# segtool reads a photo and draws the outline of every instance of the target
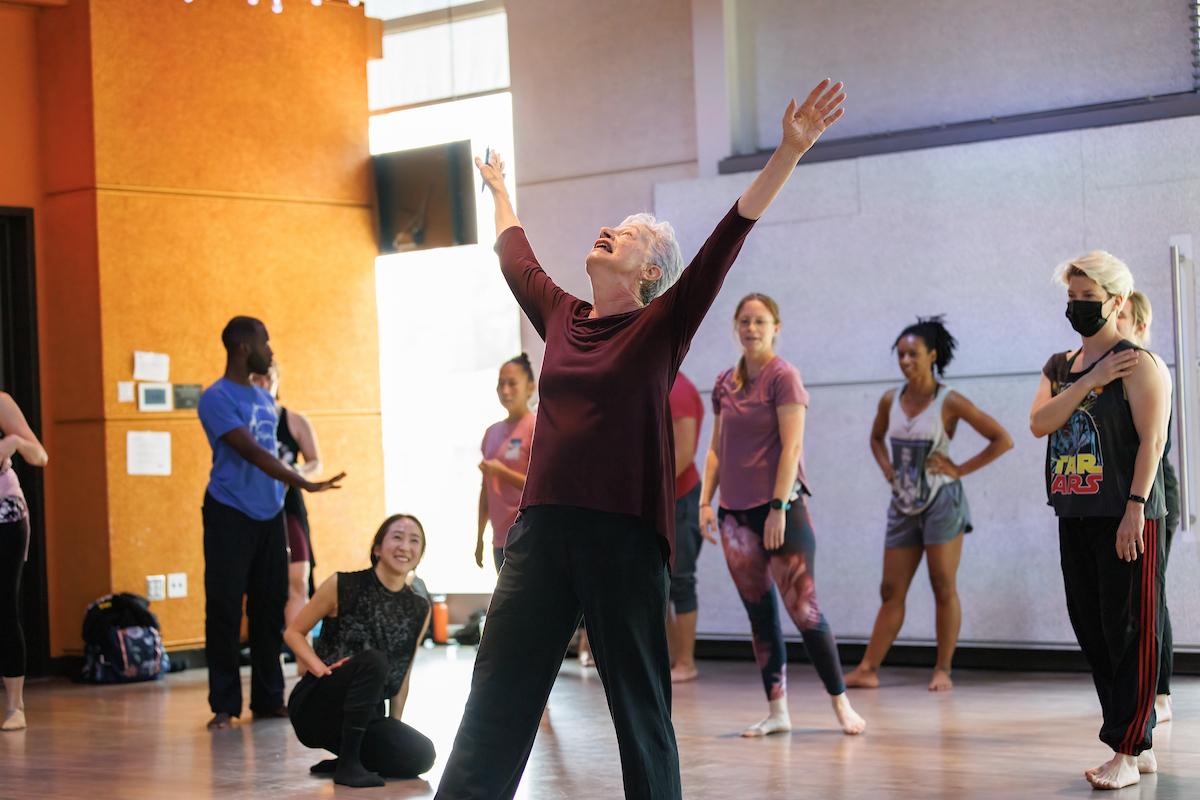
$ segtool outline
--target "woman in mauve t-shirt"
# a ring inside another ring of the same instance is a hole
[[[527,354],[523,353],[501,366],[496,390],[499,401],[508,413],[506,418],[491,425],[485,433],[481,447],[483,459],[479,465],[483,477],[479,501],[478,532],[475,560],[479,567],[483,568],[484,532],[489,521],[492,527],[494,564],[498,573],[504,561],[504,547],[508,531],[516,519],[528,469],[535,417],[529,406],[535,387],[534,374]]]
[[[585,261],[593,296],[591,303],[566,293],[542,270],[512,208],[500,158],[475,161],[494,198],[500,268],[530,324],[545,341],[535,438],[520,513],[505,543],[505,562],[493,594],[462,721],[436,797],[445,799],[513,797],[566,649],[582,613],[616,730],[626,798],[682,798],[678,753],[670,715],[670,660],[665,627],[670,566],[674,547],[675,470],[669,392],[683,358],[751,228],[781,190],[802,155],[841,114],[841,85],[824,81],[799,105],[792,100],[782,120],[782,141],[761,172],[716,227],[686,270],[672,227],[648,214],[633,215],[614,228],[602,228]]]
[[[735,308],[734,324],[744,352],[736,367],[725,371],[717,379],[712,396],[714,418],[712,442],[706,460],[705,479],[700,501],[701,530],[715,545],[718,522],[727,564],[749,617],[755,653],[769,705],[768,716],[742,733],[754,737],[791,731],[786,684],[786,652],[774,591],[777,585],[787,612],[803,636],[805,648],[832,700],[833,709],[846,735],[860,734],[866,725],[847,700],[835,639],[817,603],[814,580],[815,536],[804,500],[807,491],[803,462],[803,436],[808,396],[797,369],[773,353],[773,342],[781,327],[778,306],[769,296],[756,293],[744,297]],[[712,502],[718,485],[720,489],[720,513],[713,513]]]

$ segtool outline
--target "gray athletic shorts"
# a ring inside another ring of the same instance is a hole
[[[898,548],[944,544],[952,541],[960,535],[972,531],[969,506],[960,481],[955,481],[941,487],[933,501],[923,510],[916,514],[906,514],[898,510],[894,504],[889,505],[885,548]]]

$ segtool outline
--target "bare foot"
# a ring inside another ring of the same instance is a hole
[[[790,716],[787,707],[787,701],[786,696],[781,699],[770,701],[769,708],[770,714],[764,719],[743,732],[742,737],[753,738],[760,737],[777,733],[787,732],[791,730]]]
[[[1157,762],[1156,757],[1152,749],[1144,750],[1138,757],[1137,762],[1138,772],[1141,774],[1151,774],[1157,772]]]
[[[1139,782],[1140,776],[1138,769],[1138,757],[1114,752],[1113,758],[1099,767],[1085,772],[1085,776],[1095,789],[1119,789]]]
[[[211,731],[221,729],[226,729],[231,727],[231,715],[227,713],[222,712],[216,714],[207,724],[207,729]]]
[[[929,691],[934,692],[947,691],[953,688],[953,683],[950,675],[950,671],[939,668],[935,668],[931,682],[928,687]]]
[[[1171,695],[1167,694],[1160,694],[1156,696],[1155,708],[1156,714],[1156,722],[1159,724],[1172,720]]]
[[[13,731],[25,729],[27,724],[23,709],[12,709],[8,711],[6,719],[0,727],[0,730],[7,731]]]
[[[845,693],[843,693],[831,697],[832,705],[839,722],[845,734],[850,735],[857,735],[862,733],[866,726],[865,720],[853,710]]]
[[[585,668],[594,666],[594,659],[593,659],[590,651],[586,649],[580,649],[578,656],[578,661],[581,667]]]
[[[693,663],[689,665],[678,665],[671,669],[671,683],[679,683],[693,681],[698,678],[698,671]]]
[[[851,672],[844,676],[844,682],[847,688],[879,688],[878,668],[865,667],[861,664]]]

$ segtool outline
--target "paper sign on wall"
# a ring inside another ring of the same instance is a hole
[[[127,436],[127,475],[138,475],[170,476],[171,472],[171,436],[170,432],[145,431],[128,431]]]
[[[132,381],[118,381],[118,402],[133,402],[136,400],[135,391],[135,383]]]
[[[134,372],[133,377],[135,381],[160,382],[169,382],[169,355],[165,354],[143,351],[134,351]]]

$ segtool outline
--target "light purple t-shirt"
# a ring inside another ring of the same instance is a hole
[[[740,391],[736,390],[734,382],[735,369],[726,370],[717,378],[712,395],[713,414],[720,417],[721,428],[719,474],[720,506],[730,510],[748,510],[772,501],[782,447],[776,407],[791,404],[809,405],[809,396],[795,367],[777,356],[767,364],[759,375]],[[807,489],[802,452],[797,477]]]
[[[515,423],[502,420],[490,426],[485,433],[481,448],[484,459],[499,459],[509,468],[522,474],[528,474],[530,453],[536,417],[531,411]],[[505,546],[507,534],[517,515],[522,497],[522,490],[498,477],[484,476],[483,481],[488,503],[488,514],[492,529],[494,547]]]

